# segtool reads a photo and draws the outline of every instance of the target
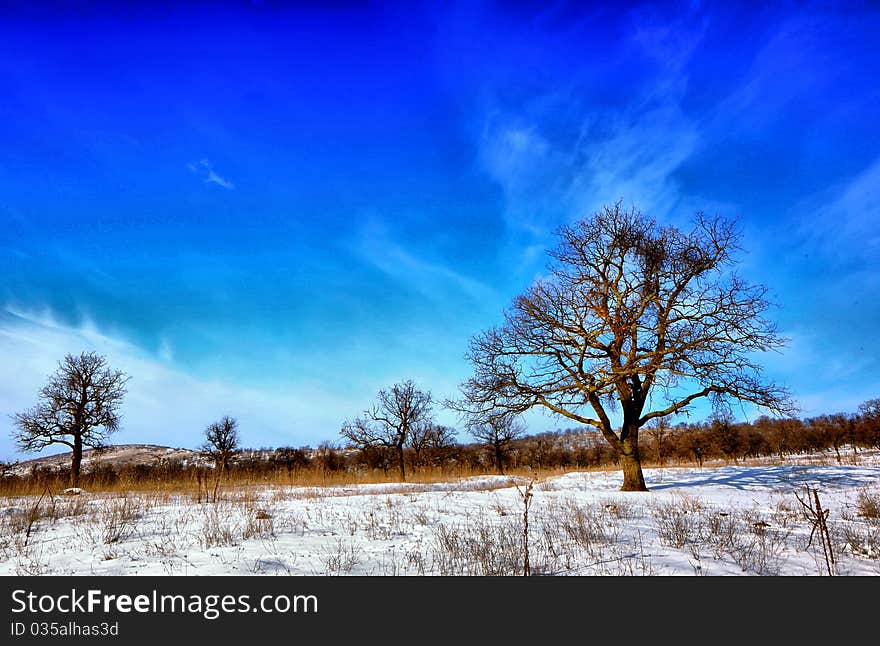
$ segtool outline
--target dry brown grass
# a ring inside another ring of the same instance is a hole
[[[289,474],[282,470],[256,475],[232,471],[225,475],[221,482],[221,496],[252,489],[270,487],[288,487],[329,489],[353,485],[399,485],[394,491],[402,493],[418,490],[418,486],[448,482],[462,481],[473,477],[497,475],[491,470],[425,468],[414,469],[402,483],[395,473],[378,471],[323,471],[319,469],[303,469]],[[194,472],[172,478],[132,478],[123,476],[112,481],[90,480],[85,476],[81,486],[90,493],[120,494],[133,492],[163,496],[184,494],[198,498],[199,481]],[[40,495],[47,490],[58,496],[68,485],[67,478],[64,474],[53,477],[0,479],[0,496],[10,498]],[[570,472],[587,470],[582,468],[533,470],[522,468],[509,471],[497,486],[506,486],[507,478],[532,479],[539,483],[550,477]]]
[[[233,470],[226,474],[220,488],[226,492],[258,487],[293,487],[327,489],[352,485],[371,485],[398,484],[402,493],[411,485],[423,485],[459,481],[474,477],[497,475],[493,469],[421,467],[410,469],[406,482],[401,483],[396,471],[367,470],[363,469],[345,470],[324,470],[315,466],[289,471],[279,469],[258,474]],[[158,474],[137,478],[123,472],[112,481],[83,474],[82,487],[91,493],[119,494],[129,492],[162,495],[192,495],[194,499],[198,497],[199,483],[195,470],[169,477]],[[0,497],[38,496],[48,489],[53,495],[57,495],[69,486],[66,473],[55,475],[36,478],[0,478]],[[598,472],[619,471],[619,465],[602,465],[591,467],[567,467],[532,469],[526,467],[512,468],[505,472],[504,476],[523,480],[534,480],[539,491],[548,478],[574,472]],[[673,460],[660,464],[649,458],[643,458],[643,468],[697,468],[697,462]],[[739,461],[740,467],[774,463],[765,457]],[[703,469],[728,466],[724,460],[705,460]],[[208,479],[213,483],[213,473],[208,471]],[[798,461],[792,458],[791,463]]]
[[[867,488],[859,491],[857,499],[857,505],[858,515],[864,518],[876,519],[880,519],[880,492],[870,492]]]

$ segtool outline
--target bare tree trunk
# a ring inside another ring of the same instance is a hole
[[[496,466],[499,474],[502,475],[504,474],[503,467],[503,452],[501,447],[499,443],[494,443]]]
[[[215,503],[217,502],[220,483],[223,474],[225,470],[224,462],[222,462],[216,466],[216,474],[212,498],[212,502]],[[206,496],[207,498],[207,491]],[[207,481],[206,484],[207,487]]]
[[[524,576],[530,576],[531,572],[530,567],[529,540],[529,509],[532,497],[532,490],[535,480],[531,480],[524,493],[521,493],[524,503],[523,522],[523,547],[524,561],[523,572]]]
[[[74,443],[72,453],[70,475],[70,487],[78,487],[80,480],[80,471],[81,467],[83,446],[81,436],[78,434],[74,434]]]
[[[623,484],[620,491],[648,491],[643,475],[638,447],[638,435],[634,433],[620,443],[620,450],[619,457],[623,473]]]
[[[401,481],[406,481],[405,464],[405,459],[404,450],[402,445],[398,445],[397,447],[399,467],[401,476]]]
[[[413,473],[417,467],[421,466],[421,449],[418,449],[411,447],[413,452],[411,462],[410,462]]]

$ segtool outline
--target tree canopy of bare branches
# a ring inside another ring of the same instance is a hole
[[[394,450],[397,456],[401,479],[405,481],[406,475],[404,448],[416,438],[419,443],[423,439],[419,431],[423,424],[430,420],[432,397],[429,392],[419,390],[410,379],[387,390],[380,390],[377,395],[377,403],[353,421],[347,421],[343,424],[340,434],[358,448],[364,449],[370,447],[380,446]]]
[[[438,424],[431,419],[425,418],[413,427],[411,436],[408,444],[413,454],[413,466],[424,465],[426,458],[426,453],[433,453],[434,462],[442,461],[443,452],[455,443],[455,432],[452,428]]]
[[[225,415],[220,420],[209,425],[205,431],[205,440],[200,449],[204,454],[215,462],[215,466],[222,472],[228,469],[230,460],[239,448],[238,424],[236,419]]]
[[[598,430],[617,453],[623,472],[622,491],[646,490],[639,454],[639,429],[652,420],[684,412],[697,400],[708,397],[719,409],[738,399],[783,414],[793,409],[787,390],[765,379],[754,355],[785,345],[774,324],[764,316],[769,306],[764,286],[750,284],[731,270],[740,235],[731,221],[697,213],[690,231],[659,225],[636,209],[623,210],[618,203],[559,231],[559,244],[552,252],[548,276],[517,297],[505,314],[505,323],[472,338],[467,355],[475,369],[453,406],[477,421],[539,407]],[[618,427],[611,422],[615,414],[623,418]]]
[[[240,444],[237,428],[238,424],[236,419],[228,416],[223,416],[220,420],[209,425],[205,430],[205,440],[199,448],[202,454],[214,462],[215,470],[213,493],[210,500],[217,503],[221,479],[228,469],[231,458],[238,452]],[[199,475],[199,502],[201,502],[202,488],[202,479]],[[205,492],[207,500],[207,480],[205,480]]]
[[[498,473],[503,475],[505,459],[510,451],[511,445],[514,441],[524,436],[526,429],[524,425],[512,415],[504,415],[502,416],[490,416],[486,421],[470,425],[467,430],[476,440],[486,445],[492,453],[493,460]]]
[[[859,405],[858,411],[861,416],[867,419],[875,420],[880,420],[880,398],[875,398],[866,401]]]
[[[128,378],[124,373],[110,369],[105,358],[93,352],[85,352],[78,355],[67,354],[39,393],[39,404],[12,417],[16,428],[12,436],[20,450],[27,451],[38,451],[56,443],[71,448],[70,486],[75,488],[79,484],[83,447],[101,448],[110,434],[119,430],[121,418],[118,410],[125,395]]]

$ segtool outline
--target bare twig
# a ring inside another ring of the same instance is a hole
[[[28,521],[24,544],[27,547],[31,533],[32,528],[39,516],[39,507],[47,493],[48,493],[52,502],[54,509],[54,497],[50,489],[48,483],[43,492],[32,508],[29,510]]]
[[[533,494],[534,479],[529,481],[525,490],[521,490],[519,486],[515,482],[513,483],[522,498],[524,506],[523,517],[523,576],[530,576],[529,539],[529,512],[531,501]]]
[[[807,487],[806,501],[795,492],[795,496],[803,508],[805,516],[812,526],[807,548],[811,546],[814,537],[818,531],[828,575],[834,577],[835,561],[830,536],[827,525],[827,520],[830,510],[822,508],[817,489]]]

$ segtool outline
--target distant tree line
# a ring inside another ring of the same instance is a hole
[[[756,458],[789,459],[806,454],[823,453],[840,462],[844,447],[856,451],[880,449],[880,398],[864,402],[854,414],[838,413],[801,419],[761,417],[751,422],[737,422],[719,415],[703,421],[651,425],[644,430],[643,461],[653,466],[680,466],[722,461],[731,465]],[[401,452],[396,445],[342,446],[327,442],[316,446],[241,449],[191,460],[173,459],[153,464],[127,464],[116,466],[99,461],[84,468],[79,480],[84,487],[108,486],[121,482],[193,480],[213,474],[222,463],[229,479],[288,481],[292,483],[320,475],[376,475],[397,477]],[[430,469],[460,475],[508,471],[607,468],[618,468],[617,454],[598,433],[575,428],[528,435],[517,422],[512,436],[499,447],[492,432],[473,442],[460,442],[449,427],[427,444],[406,444],[402,451],[406,471],[412,475]],[[4,486],[21,479],[38,481],[66,477],[66,473],[41,467],[24,476],[5,475]]]

